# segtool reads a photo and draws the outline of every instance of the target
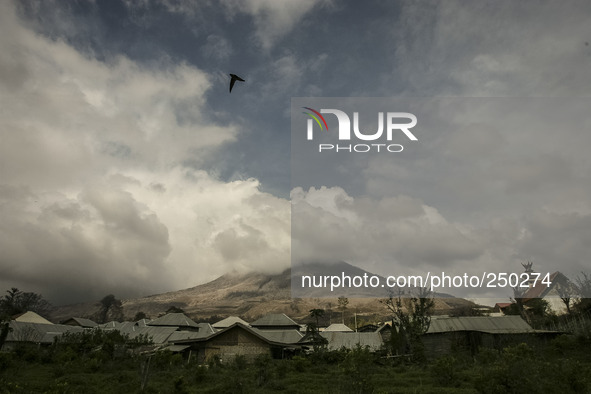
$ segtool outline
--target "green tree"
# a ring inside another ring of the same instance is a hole
[[[176,306],[173,305],[169,307],[165,313],[167,314],[170,313],[184,313],[186,312],[182,309]]]
[[[392,319],[392,326],[393,350],[412,354],[419,358],[423,358],[423,348],[421,336],[427,332],[430,326],[431,318],[434,308],[434,301],[429,290],[425,288],[421,288],[413,295],[405,297],[401,293],[397,296],[390,294],[389,298],[379,301],[386,306],[391,313]]]
[[[133,320],[137,322],[138,321],[143,319],[147,319],[147,315],[142,311],[140,311],[136,313]]]
[[[7,293],[0,301],[0,319],[6,319],[12,316],[29,311],[35,312],[40,315],[47,315],[51,308],[51,304],[45,300],[44,300],[42,296],[36,293],[30,292],[23,292],[18,289],[13,287]]]
[[[340,296],[338,299],[338,309],[341,311],[342,315],[342,324],[344,324],[345,323],[344,314],[346,310],[349,303],[349,299],[343,296]]]
[[[320,335],[319,330],[319,319],[324,316],[325,312],[324,309],[315,308],[309,311],[309,316],[314,319],[315,319],[315,323],[311,323],[307,325],[306,335],[311,337],[313,345],[315,350],[317,350],[324,345],[326,345],[327,341],[325,338]]]
[[[324,309],[312,309],[308,312],[310,313],[310,317],[315,319],[317,329],[319,326],[319,318],[323,317],[325,313]]]
[[[105,323],[110,320],[121,321],[123,320],[123,309],[121,301],[115,298],[114,294],[110,294],[106,296],[99,302],[100,308],[97,319],[99,323]]]
[[[577,276],[576,281],[575,279],[577,291],[580,297],[574,305],[573,308],[576,312],[584,314],[587,313],[591,313],[591,276],[583,271],[580,276]]]

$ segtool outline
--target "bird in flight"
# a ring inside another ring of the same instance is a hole
[[[229,90],[231,92],[234,85],[236,81],[240,81],[245,82],[245,80],[238,76],[234,74],[229,74],[231,77],[230,85]]]

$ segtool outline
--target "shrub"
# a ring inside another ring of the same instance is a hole
[[[431,365],[430,370],[431,374],[435,381],[444,386],[459,386],[459,376],[458,372],[459,368],[459,363],[457,359],[451,356],[445,356],[438,359]]]

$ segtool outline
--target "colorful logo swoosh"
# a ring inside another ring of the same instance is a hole
[[[303,113],[308,115],[314,119],[323,131],[323,127],[321,123],[320,122],[320,118],[322,121],[327,131],[328,131],[327,123],[326,122],[323,116],[317,111],[311,108],[307,107],[303,107],[303,108],[313,112],[313,114],[308,112],[303,112]]]

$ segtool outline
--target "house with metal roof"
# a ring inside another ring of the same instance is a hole
[[[236,323],[240,323],[246,326],[250,326],[250,324],[239,317],[235,316],[231,316],[224,319],[213,324],[212,323],[212,327],[215,329],[223,329],[231,326]]]
[[[266,315],[255,321],[250,324],[251,327],[257,328],[261,330],[274,330],[289,329],[293,329],[300,330],[300,325],[283,313],[280,314],[270,314]]]
[[[551,339],[560,334],[559,332],[533,329],[528,323],[519,316],[485,316],[432,318],[428,332],[421,337],[428,357],[432,357],[449,353],[453,350],[463,350],[473,354],[481,347],[500,349],[510,345],[522,342],[533,344]]]
[[[146,322],[147,326],[156,327],[175,327],[180,330],[193,331],[198,331],[199,329],[198,324],[184,314],[182,313],[169,313],[147,323]]]
[[[338,323],[334,323],[322,330],[320,331],[325,332],[353,332],[353,330],[344,324]]]
[[[62,324],[66,325],[82,327],[83,328],[93,328],[98,327],[98,324],[90,319],[77,317],[73,317],[71,318],[66,320],[62,322]]]
[[[84,328],[77,326],[66,325],[25,322],[13,320],[9,322],[9,331],[4,344],[1,350],[10,350],[15,348],[20,343],[28,343],[43,346],[47,346],[53,343],[55,338],[66,332],[80,332],[84,331]]]
[[[196,357],[201,362],[206,362],[216,357],[224,363],[238,356],[244,356],[249,361],[264,353],[276,358],[282,358],[294,352],[299,346],[291,341],[302,337],[289,334],[280,334],[267,330],[256,329],[236,322],[231,326],[218,331],[206,337],[195,337],[183,339],[170,338],[169,342],[176,351],[182,351]]]
[[[13,317],[12,320],[14,320],[20,322],[30,323],[45,324],[54,324],[36,313],[31,311],[28,311]]]

